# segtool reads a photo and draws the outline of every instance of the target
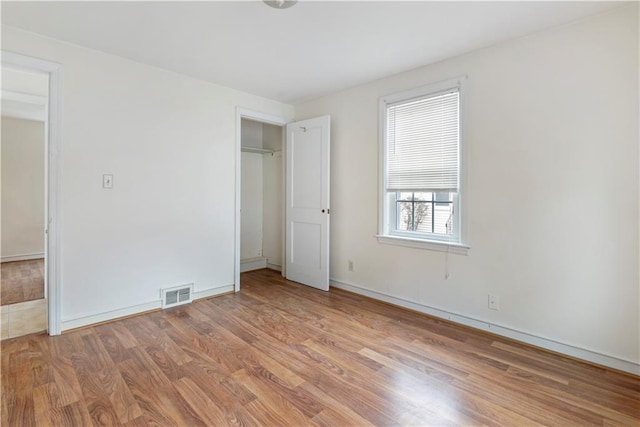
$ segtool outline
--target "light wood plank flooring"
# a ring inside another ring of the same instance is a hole
[[[55,336],[37,335],[2,342],[2,426],[55,426],[124,425],[128,426],[321,425],[463,425],[640,426],[640,378],[609,371],[337,290],[326,293],[283,280],[276,271],[262,270],[242,275],[242,292]]]
[[[8,262],[0,264],[0,302],[2,306],[6,305],[19,303],[44,298],[44,259],[37,259],[35,260]]]

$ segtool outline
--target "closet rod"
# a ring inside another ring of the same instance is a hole
[[[275,150],[253,147],[245,146],[241,146],[241,151],[244,152],[254,153],[261,154],[273,154]]]

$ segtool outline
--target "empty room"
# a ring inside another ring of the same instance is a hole
[[[0,420],[3,426],[392,426],[533,426],[640,426],[640,10],[638,1],[525,1],[235,1],[43,2],[1,1],[2,211]]]

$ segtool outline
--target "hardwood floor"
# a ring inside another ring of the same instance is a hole
[[[39,334],[2,342],[2,426],[120,425],[133,426],[314,425],[465,425],[640,426],[640,379],[551,354],[337,290],[326,293],[283,280],[276,271],[263,270],[242,274],[242,292],[51,337]]]
[[[36,260],[5,262],[0,265],[0,301],[1,305],[6,305],[19,303],[44,298],[44,259],[36,259]]]

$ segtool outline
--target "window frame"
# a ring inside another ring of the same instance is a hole
[[[466,182],[466,173],[467,169],[465,139],[466,116],[465,111],[466,102],[464,84],[466,80],[466,75],[456,78],[405,91],[384,96],[379,99],[379,191],[378,233],[376,237],[380,243],[454,253],[466,255],[470,248],[468,244],[467,209],[466,203],[468,198]],[[399,231],[395,229],[396,214],[390,207],[389,196],[387,190],[387,152],[386,148],[387,118],[387,108],[391,105],[410,101],[414,99],[434,96],[456,87],[459,93],[459,161],[458,165],[459,177],[456,208],[454,212],[457,228],[454,233],[454,239],[441,239],[431,236],[424,237],[417,233]]]

